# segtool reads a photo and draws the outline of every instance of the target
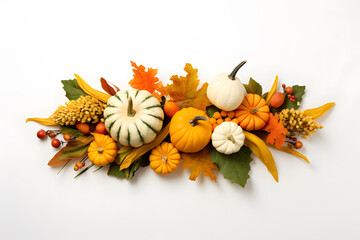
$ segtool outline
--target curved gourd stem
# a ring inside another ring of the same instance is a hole
[[[235,76],[240,68],[248,61],[244,61],[242,62],[234,68],[234,69],[228,76],[231,80],[235,80]]]
[[[136,113],[136,112],[133,108],[133,101],[131,97],[128,99],[128,104],[127,115],[133,117]]]
[[[204,120],[204,121],[208,120],[208,118],[203,116],[196,116],[191,120],[189,121],[191,122],[189,122],[192,127],[193,127],[199,124],[198,121],[200,120]]]

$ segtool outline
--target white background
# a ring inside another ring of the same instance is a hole
[[[355,0],[247,1],[62,1],[0,1],[0,94],[1,102],[0,127],[0,239],[278,239],[359,239],[360,191],[359,125],[360,57],[360,2]],[[311,165],[298,158],[282,153],[274,152],[279,174],[279,183],[275,182],[257,157],[251,164],[250,179],[244,189],[226,180],[219,174],[217,184],[202,176],[195,182],[188,181],[189,171],[181,168],[167,178],[157,175],[149,168],[142,168],[131,182],[106,176],[106,169],[93,174],[89,172],[74,181],[75,173],[70,167],[57,176],[58,169],[47,167],[47,162],[56,152],[50,145],[50,141],[41,141],[36,138],[36,131],[43,127],[35,123],[24,124],[27,117],[47,117],[60,105],[66,101],[60,80],[72,78],[76,72],[93,86],[100,88],[99,80],[101,76],[125,90],[132,76],[130,60],[159,70],[158,75],[165,83],[174,74],[184,74],[183,68],[187,62],[199,69],[199,77],[203,83],[219,73],[228,72],[245,58],[248,62],[237,74],[244,83],[251,77],[262,83],[264,90],[268,90],[277,74],[281,83],[307,85],[303,109],[317,107],[327,102],[336,101],[336,106],[318,121],[326,127],[306,141],[301,152],[309,157]]]

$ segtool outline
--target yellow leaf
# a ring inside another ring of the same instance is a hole
[[[116,158],[115,159],[115,160],[118,165],[122,165],[121,164],[124,160],[127,155],[133,150],[133,147],[129,146],[122,146],[118,152],[118,154]]]
[[[203,172],[205,176],[207,176],[211,178],[211,180],[216,182],[216,177],[213,171],[213,169],[217,169],[217,168],[216,164],[212,163],[211,159],[210,158],[210,154],[211,146],[208,146],[199,152],[193,153],[181,153],[181,155],[184,161],[182,165],[183,168],[191,168],[191,171],[189,179],[193,181],[195,181],[198,176]]]
[[[277,90],[278,81],[278,77],[277,75],[271,89],[268,94],[266,100],[267,105],[271,105],[270,104],[271,99],[276,92]]]
[[[120,166],[120,170],[126,169],[126,168],[130,167],[131,164],[138,159],[147,152],[151,150],[157,146],[161,144],[161,142],[165,139],[169,132],[170,124],[167,124],[160,132],[153,141],[138,148],[134,148],[130,153],[125,156],[125,158]]]
[[[328,110],[332,108],[335,104],[334,102],[330,102],[320,107],[312,109],[308,109],[304,111],[304,113],[305,115],[313,117],[315,119],[316,119],[324,115]]]
[[[245,137],[245,141],[244,145],[250,148],[250,149],[255,155],[259,157],[259,158],[265,165],[277,183],[278,181],[278,174],[274,159],[270,151],[264,141],[258,137],[256,135],[244,130]]]
[[[102,92],[95,89],[94,89],[83,80],[79,75],[75,74],[74,74],[80,87],[84,92],[93,97],[105,103],[107,103],[108,99],[112,96],[110,95]]]
[[[169,79],[174,82],[170,85],[166,85],[166,89],[170,96],[172,100],[178,104],[181,108],[192,107],[205,111],[207,106],[212,105],[208,99],[206,94],[208,85],[208,83],[203,84],[201,88],[197,91],[200,81],[197,74],[198,70],[193,68],[191,64],[187,63],[184,69],[187,73],[186,77],[174,75]]]
[[[305,160],[306,162],[310,164],[310,162],[306,156],[298,152],[297,151],[286,146],[282,146],[281,148],[276,148],[272,145],[268,145],[271,147],[277,150],[288,153],[301,158]]]
[[[53,119],[49,118],[27,118],[26,123],[30,121],[33,121],[43,125],[50,126],[58,126],[58,125]]]

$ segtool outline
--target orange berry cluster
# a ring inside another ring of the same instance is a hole
[[[215,112],[212,118],[210,118],[210,123],[212,124],[213,130],[219,125],[225,121],[225,122],[229,122],[231,121],[237,123],[235,124],[239,124],[239,122],[237,118],[235,116],[235,112],[233,111],[226,111],[222,110],[221,112]]]
[[[85,162],[76,162],[75,167],[74,165],[74,170],[77,171],[84,166],[85,166]]]

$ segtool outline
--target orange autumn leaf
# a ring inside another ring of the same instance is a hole
[[[166,89],[161,82],[158,77],[156,77],[158,69],[147,68],[147,71],[143,65],[139,65],[139,66],[135,63],[131,61],[130,61],[133,68],[133,78],[129,83],[130,86],[135,89],[148,91],[160,100],[162,95],[166,95]]]
[[[216,164],[212,163],[211,159],[210,158],[210,153],[211,147],[207,145],[202,151],[194,153],[181,153],[181,155],[184,161],[182,165],[183,168],[191,168],[191,171],[189,179],[193,181],[195,181],[198,176],[203,172],[205,176],[207,176],[211,178],[211,180],[216,182],[216,177],[213,171],[213,169],[217,169],[217,168]]]
[[[174,82],[170,85],[166,85],[166,89],[170,96],[172,100],[178,104],[181,108],[190,107],[194,107],[201,110],[206,110],[207,106],[212,105],[208,99],[206,94],[208,85],[208,83],[203,84],[201,88],[197,91],[200,81],[197,74],[198,70],[193,68],[191,64],[187,63],[184,69],[187,73],[186,77],[174,75],[169,79]]]
[[[286,134],[288,133],[287,129],[283,126],[283,122],[279,120],[278,114],[276,112],[275,115],[271,114],[270,113],[270,118],[267,124],[263,129],[265,131],[269,132],[269,135],[267,136],[266,143],[275,144],[275,147],[280,148],[282,146],[286,139]]]

